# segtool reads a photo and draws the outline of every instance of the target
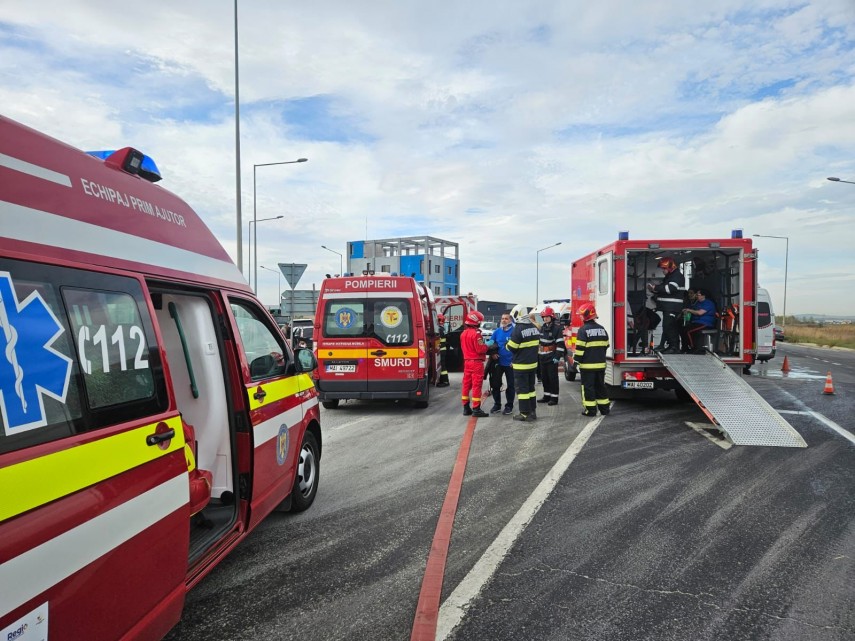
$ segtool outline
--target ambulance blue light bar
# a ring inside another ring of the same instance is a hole
[[[152,158],[135,149],[129,148],[118,150],[86,151],[87,154],[105,161],[119,161],[123,170],[129,173],[137,175],[146,180],[153,183],[161,180],[162,176]],[[112,158],[115,154],[119,158]]]

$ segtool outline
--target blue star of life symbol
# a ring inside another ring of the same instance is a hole
[[[18,300],[10,273],[0,271],[0,406],[5,434],[10,435],[45,426],[47,422],[44,406],[45,395],[64,403],[68,389],[72,360],[51,347],[64,329],[37,291],[32,292],[22,303]]]

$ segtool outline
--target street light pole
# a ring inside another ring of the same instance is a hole
[[[253,164],[253,219],[255,222],[257,214],[256,193],[256,169],[260,167],[289,164],[293,164],[307,162],[308,158],[300,158],[296,160],[267,163]],[[257,255],[254,255],[253,274],[254,284],[253,289],[257,289]],[[253,243],[257,250],[257,224],[254,232]]]
[[[785,328],[786,324],[786,312],[787,290],[788,259],[788,248],[789,238],[785,236],[764,235],[760,234],[753,234],[753,236],[758,237],[776,238],[785,240],[785,267],[784,290],[783,316],[782,327]]]
[[[855,184],[855,182],[846,180],[843,180],[837,177],[828,177],[827,180],[835,182],[846,183],[851,184]]]
[[[257,223],[284,218],[284,214],[279,216],[254,220],[248,222],[248,254],[254,257],[255,264],[257,261],[257,245],[252,241],[253,237],[257,237]],[[253,286],[253,291],[257,293],[257,271],[256,269],[255,279],[255,283]],[[252,228],[254,224],[256,228]],[[249,255],[248,257],[248,263],[249,261]],[[251,276],[252,274],[247,275]]]
[[[343,254],[340,253],[334,250],[332,250],[324,245],[321,245],[321,249],[322,248],[335,254],[338,254],[340,258],[340,269],[339,276],[343,275]]]
[[[282,274],[281,270],[274,270],[270,268],[266,268],[263,264],[260,268],[278,274],[278,296],[277,307],[281,316],[281,278]]]
[[[537,306],[539,303],[539,255],[541,252],[554,247],[562,244],[561,240],[559,242],[544,248],[537,250],[536,271],[536,298],[535,305]]]
[[[235,65],[235,142],[236,164],[236,219],[237,223],[236,242],[236,261],[238,266],[241,271],[243,267],[242,260],[242,240],[241,235],[242,231],[241,178],[240,130],[239,119],[240,119],[239,110],[239,65],[238,12],[238,1],[234,0],[234,43]],[[247,274],[247,280],[249,280],[249,274]]]

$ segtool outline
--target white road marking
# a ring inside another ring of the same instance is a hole
[[[439,611],[435,638],[439,641],[445,640],[463,618],[471,603],[489,581],[513,545],[548,497],[564,473],[605,417],[601,416],[590,421],[567,449],[469,572],[442,605]]]
[[[365,417],[357,419],[329,429],[325,431],[331,432],[335,432],[368,420],[374,417],[370,416],[365,416]]]
[[[823,423],[830,428],[854,444],[855,444],[855,435],[826,417],[821,413],[810,410],[803,411],[789,410],[776,410],[783,415],[785,413],[790,414],[806,415],[811,416]]]
[[[705,424],[693,422],[686,422],[685,424],[695,431],[726,451],[734,445],[724,438],[717,438],[707,428],[711,425],[708,423]]]

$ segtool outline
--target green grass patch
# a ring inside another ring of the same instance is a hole
[[[809,343],[833,347],[842,347],[855,349],[855,324],[825,324],[798,322],[791,322],[788,316],[788,322],[784,330],[787,342],[802,343]]]

